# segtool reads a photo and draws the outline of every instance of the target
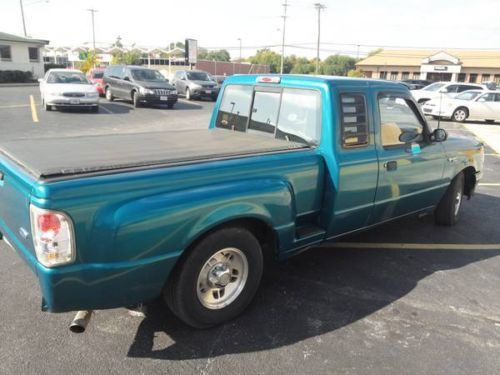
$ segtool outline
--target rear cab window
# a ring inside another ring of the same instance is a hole
[[[269,87],[262,87],[236,84],[226,86],[223,95],[216,121],[216,127],[236,131],[253,133],[287,141],[306,144],[311,146],[319,144],[321,135],[321,95],[319,91],[312,89]]]

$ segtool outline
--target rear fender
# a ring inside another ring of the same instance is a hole
[[[265,222],[275,230],[280,244],[285,248],[293,243],[295,228],[295,203],[292,188],[288,182],[278,179],[267,179],[263,180],[249,180],[220,184],[151,196],[130,202],[112,210],[106,210],[108,215],[113,215],[105,220],[101,217],[98,222],[111,224],[114,231],[111,254],[108,250],[104,262],[117,262],[150,258],[167,254],[180,255],[190,244],[213,228],[229,221],[247,218],[253,218]]]

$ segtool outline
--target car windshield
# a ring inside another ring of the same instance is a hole
[[[211,81],[211,80],[208,74],[204,72],[187,72],[187,76],[188,80],[199,81]]]
[[[132,77],[136,80],[141,81],[165,81],[165,77],[159,72],[155,70],[149,69],[135,69],[131,70]]]
[[[102,71],[98,71],[100,72],[94,72],[92,75],[93,78],[95,79],[99,79],[103,78],[104,72]]]
[[[482,92],[474,91],[468,91],[461,93],[462,94],[456,96],[456,99],[463,100],[471,100],[477,97]]]
[[[89,84],[89,82],[83,73],[79,72],[71,72],[53,72],[49,75],[47,79],[47,83],[70,84]]]
[[[422,89],[422,90],[435,92],[439,90],[445,86],[447,84],[443,83],[434,83],[430,85]]]

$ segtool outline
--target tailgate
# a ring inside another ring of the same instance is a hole
[[[4,158],[0,157],[0,232],[7,241],[27,260],[34,257],[34,252],[31,234],[30,217],[29,208],[31,192],[35,181],[29,176],[20,170],[21,169]]]

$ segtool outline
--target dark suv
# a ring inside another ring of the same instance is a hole
[[[173,108],[178,99],[177,92],[174,86],[168,83],[161,73],[156,70],[138,66],[111,65],[104,71],[103,84],[106,98],[111,101],[117,98],[131,100],[136,108],[143,104],[154,105],[166,104],[169,108]]]

